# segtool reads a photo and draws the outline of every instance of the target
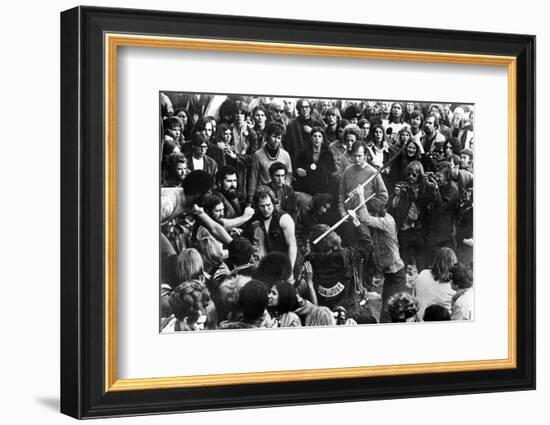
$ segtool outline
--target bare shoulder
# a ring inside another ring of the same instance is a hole
[[[279,223],[282,227],[286,227],[290,226],[294,227],[294,222],[290,215],[286,213],[285,213],[281,215]]]

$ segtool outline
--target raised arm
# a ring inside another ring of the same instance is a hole
[[[204,212],[204,210],[196,205],[193,208],[195,215],[210,232],[213,236],[224,244],[227,245],[232,242],[233,239],[231,237],[224,228],[223,226],[216,222]]]
[[[241,226],[247,222],[254,216],[255,210],[247,205],[242,216],[229,219],[224,218],[223,221],[224,227],[227,231]]]

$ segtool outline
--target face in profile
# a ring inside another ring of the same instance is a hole
[[[450,158],[453,154],[454,153],[452,144],[451,143],[447,143],[445,147],[445,154],[446,158]]]
[[[469,155],[465,154],[461,154],[460,158],[461,162],[461,167],[463,168],[467,168],[470,164],[471,161]]]
[[[277,289],[275,285],[273,285],[268,295],[268,306],[271,307],[275,307],[278,305],[279,301],[279,294]]]

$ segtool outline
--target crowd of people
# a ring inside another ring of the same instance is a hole
[[[160,332],[227,329],[341,325],[376,323],[473,319],[473,181],[474,113],[473,105],[363,100],[308,99],[167,92],[160,94],[161,134],[161,236]]]

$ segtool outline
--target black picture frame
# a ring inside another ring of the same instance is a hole
[[[142,10],[78,7],[61,13],[61,361],[61,412],[77,418],[86,418],[159,413],[306,404],[535,389],[535,36],[526,35],[443,30],[197,14]],[[510,369],[303,381],[129,391],[105,391],[105,234],[105,162],[104,133],[105,81],[104,66],[105,50],[104,35],[109,32],[121,33],[321,45],[454,53],[513,56],[517,64],[516,110],[517,152],[517,250],[517,328],[516,343],[517,367]]]

